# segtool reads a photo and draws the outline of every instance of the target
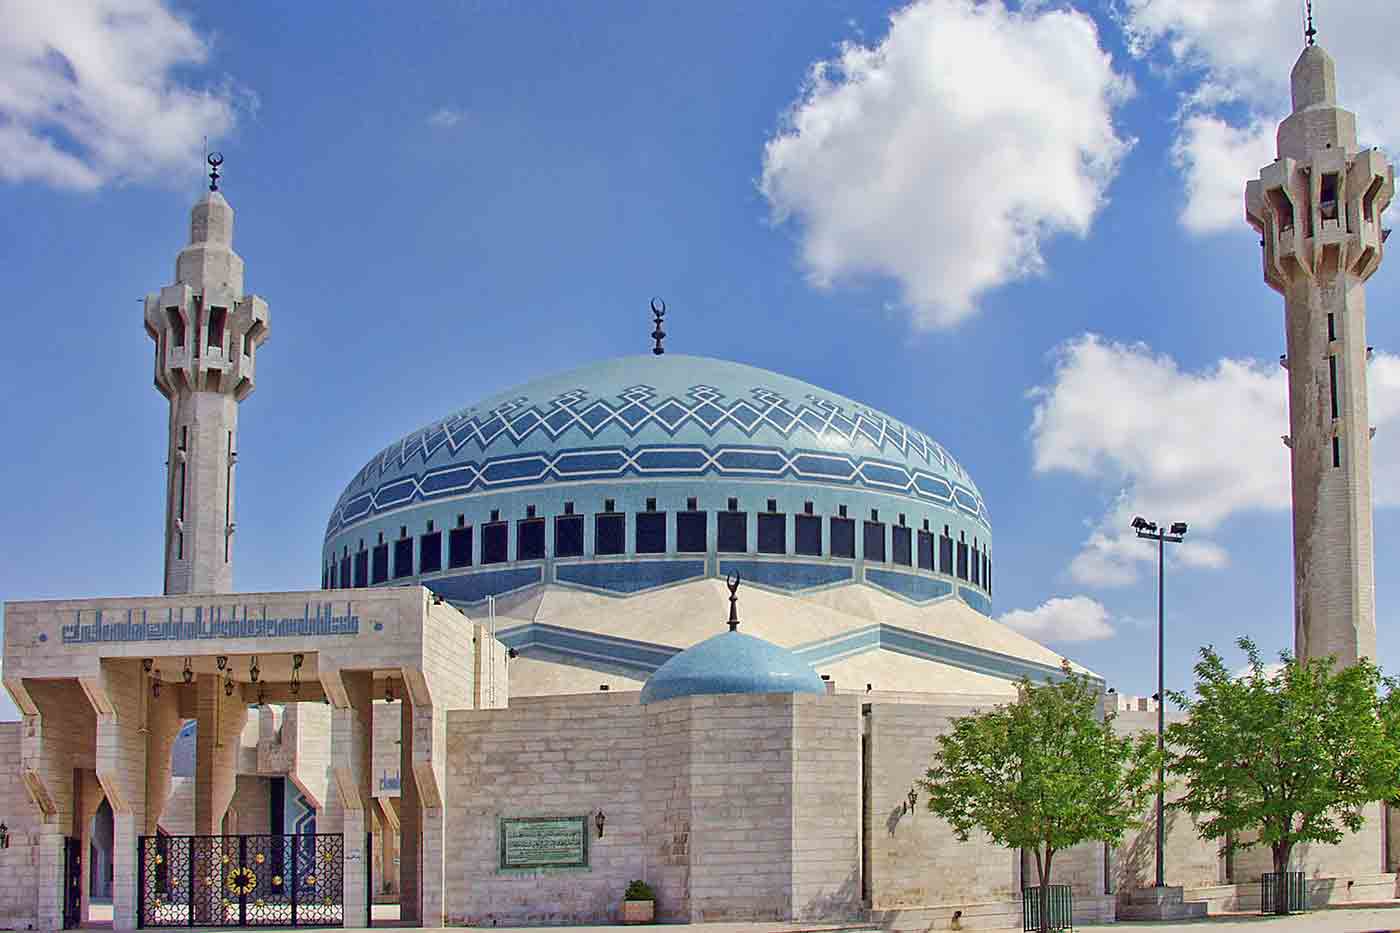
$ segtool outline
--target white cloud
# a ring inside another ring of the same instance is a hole
[[[1226,359],[1201,372],[1183,372],[1172,358],[1154,353],[1144,344],[1118,344],[1087,334],[1057,348],[1052,384],[1031,390],[1035,402],[1031,435],[1036,472],[1063,471],[1098,482],[1112,498],[1104,513],[1093,520],[1087,538],[1069,566],[1070,578],[1084,585],[1121,586],[1135,581],[1140,567],[1157,559],[1155,545],[1136,538],[1128,523],[1139,513],[1151,521],[1187,521],[1191,527],[1187,541],[1170,549],[1171,559],[1196,568],[1226,567],[1229,553],[1209,535],[1231,516],[1251,510],[1284,510],[1290,506],[1289,457],[1280,437],[1288,432],[1286,373],[1277,363]],[[1400,357],[1378,353],[1369,370],[1370,419],[1379,429],[1372,449],[1374,495],[1378,507],[1400,502]]]
[[[1245,127],[1235,127],[1214,114],[1194,113],[1184,118],[1172,151],[1173,161],[1183,174],[1186,190],[1186,204],[1180,215],[1181,222],[1191,233],[1202,234],[1238,227],[1244,229],[1244,195],[1245,181],[1256,176],[1260,168],[1272,162],[1275,154],[1274,125],[1259,120]]]
[[[65,0],[61,3],[0,0],[0,159],[0,178],[14,182],[30,181],[88,191],[111,181],[158,178],[173,172],[194,174],[200,159],[203,136],[218,137],[228,132],[235,123],[235,93],[228,84],[200,90],[187,84],[181,73],[208,60],[209,42],[158,0]]]
[[[1302,3],[1291,0],[1122,0],[1122,21],[1132,49],[1140,56],[1162,55],[1171,73],[1183,79],[1183,115],[1173,154],[1185,182],[1187,198],[1180,220],[1195,234],[1228,230],[1249,231],[1242,218],[1243,185],[1274,158],[1272,134],[1278,122],[1290,111],[1289,74],[1303,46]],[[1392,39],[1400,27],[1400,5],[1384,2],[1331,3],[1319,9],[1320,42],[1337,60],[1340,105],[1357,112],[1363,140],[1393,148],[1400,144],[1400,114],[1392,105],[1400,94],[1400,70],[1396,67]],[[1224,208],[1227,193],[1235,202],[1231,211]]]
[[[895,279],[918,326],[948,327],[974,313],[978,297],[993,288],[1038,272],[1043,266],[1041,243],[1058,234],[1086,235],[1130,142],[1120,137],[1113,123],[1114,108],[1131,94],[1131,85],[1101,48],[1092,19],[1076,10],[1031,4],[1009,11],[1001,0],[921,0],[891,15],[889,33],[875,46],[845,41],[835,59],[814,64],[803,92],[765,148],[761,187],[776,221],[796,220],[801,229],[801,251],[811,282],[822,287],[867,274]]]
[[[1114,629],[1109,623],[1107,609],[1096,600],[1082,595],[1067,598],[1061,597],[1052,598],[1032,610],[1014,610],[1001,615],[1000,622],[1030,637],[1044,641],[1085,641],[1106,639],[1114,636]]]
[[[427,122],[430,126],[441,128],[450,128],[460,123],[465,115],[459,110],[447,107],[442,107],[428,117]]]

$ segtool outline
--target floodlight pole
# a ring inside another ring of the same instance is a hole
[[[1169,534],[1168,529],[1136,517],[1132,524],[1138,538],[1157,541],[1159,548],[1158,601],[1158,683],[1157,700],[1158,704],[1157,741],[1159,759],[1156,810],[1156,888],[1165,887],[1164,861],[1165,828],[1164,821],[1164,738],[1165,716],[1164,665],[1164,560],[1165,542],[1180,543],[1186,532],[1186,523],[1172,523]]]

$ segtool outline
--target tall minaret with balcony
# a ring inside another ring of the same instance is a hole
[[[221,155],[210,155],[210,188],[191,211],[190,242],[176,257],[175,283],[145,297],[144,327],[155,343],[154,385],[169,401],[164,592],[168,595],[233,591],[234,495],[238,406],[254,389],[256,355],[270,328],[267,302],[243,291],[243,261],[233,249],[233,210],[217,188]]]
[[[1380,218],[1394,194],[1394,169],[1378,149],[1358,150],[1355,115],[1337,106],[1335,62],[1314,40],[1310,20],[1306,46],[1291,73],[1292,113],[1277,128],[1277,159],[1246,186],[1247,221],[1261,234],[1264,281],[1283,295],[1287,354],[1280,359],[1288,373],[1291,469],[1295,588],[1295,651],[1301,659],[1334,655],[1342,665],[1376,654],[1370,430],[1368,417],[1365,283],[1381,264],[1385,237]]]

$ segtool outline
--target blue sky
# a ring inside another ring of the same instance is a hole
[[[5,398],[0,600],[159,592],[165,403],[152,387],[139,297],[168,283],[201,184],[202,135],[225,154],[224,181],[250,289],[270,301],[274,326],[240,424],[238,589],[275,591],[317,584],[323,523],[346,480],[385,442],[474,399],[570,364],[646,350],[650,296],[666,297],[671,350],[737,359],[822,384],[924,428],[966,464],[990,504],[998,563],[996,613],[1105,675],[1123,693],[1153,692],[1155,568],[1123,535],[1128,514],[1192,522],[1192,542],[1168,564],[1168,680],[1184,686],[1198,646],[1249,634],[1270,652],[1291,646],[1291,554],[1282,370],[1282,303],[1261,279],[1257,240],[1242,219],[1242,184],[1272,157],[1271,129],[1285,109],[1287,72],[1302,45],[1298,2],[1273,0],[1270,15],[1244,22],[1234,0],[1119,0],[1118,4],[929,0],[906,6],[846,2],[382,5],[165,3],[149,0],[62,5],[0,0],[0,17],[18,26],[0,44],[0,259],[7,288],[0,370]],[[1384,266],[1368,286],[1375,446],[1377,607],[1381,664],[1400,671],[1400,584],[1390,572],[1400,553],[1400,372],[1394,315],[1400,275]],[[1322,42],[1337,56],[1343,101],[1360,113],[1364,144],[1400,145],[1400,71],[1384,40],[1400,26],[1400,7],[1354,4],[1323,15]]]

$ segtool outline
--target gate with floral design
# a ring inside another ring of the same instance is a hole
[[[340,926],[344,919],[344,842],[340,834],[284,834],[227,836],[141,836],[138,843],[138,927],[173,927]]]

